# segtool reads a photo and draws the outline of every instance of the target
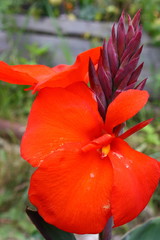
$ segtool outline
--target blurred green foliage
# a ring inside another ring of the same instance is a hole
[[[27,1],[19,0],[16,1],[12,0],[6,0],[1,2],[0,7],[0,14],[4,14],[16,13],[21,14],[26,13],[33,16],[37,18],[44,16],[51,16],[46,6],[50,7],[53,15],[56,17],[60,16],[62,14],[67,14],[69,18],[73,19],[74,18],[81,18],[86,20],[99,21],[116,21],[119,17],[123,9],[128,12],[132,17],[138,9],[142,9],[142,21],[144,29],[152,36],[153,43],[160,46],[160,0],[148,0],[146,3],[146,0],[78,0],[80,1],[72,0],[25,0]]]
[[[145,107],[135,116],[133,118],[126,122],[126,127],[127,129],[142,121],[152,118],[152,122],[140,131],[129,137],[127,140],[131,146],[139,151],[143,152],[149,155],[151,155],[157,153],[157,156],[154,157],[160,160],[160,132],[159,115],[160,105],[159,101],[153,100],[155,101],[149,101]]]
[[[0,14],[8,14],[12,13],[12,14],[16,13],[21,14],[26,13],[33,16],[37,18],[44,16],[51,16],[46,6],[50,7],[53,15],[56,17],[60,16],[62,14],[67,14],[69,18],[73,19],[75,18],[79,18],[87,20],[98,21],[116,21],[119,17],[123,9],[128,12],[132,17],[138,9],[142,9],[142,21],[144,29],[152,36],[152,42],[156,45],[160,45],[160,0],[148,0],[146,3],[146,0],[78,0],[80,1],[72,0],[25,0],[27,1],[19,0],[16,1],[12,0],[6,0],[1,2],[0,7]]]
[[[0,197],[0,239],[3,240],[42,240],[42,239],[35,229],[31,222],[30,222],[25,214],[25,207],[29,204],[27,198],[27,194],[29,183],[29,178],[31,174],[31,167],[24,161],[19,157],[19,147],[14,144],[10,144],[6,141],[0,138]]]
[[[139,226],[135,228],[131,231],[126,234],[121,240],[137,240],[135,239],[144,240],[149,240],[153,239],[158,240],[159,236],[160,221],[160,217],[156,217],[158,218],[154,218]]]
[[[10,119],[14,121],[24,122],[29,113],[31,105],[33,101],[34,97],[34,95],[32,95],[31,91],[24,91],[24,89],[26,89],[30,86],[24,86],[12,84],[7,83],[0,81],[0,116],[1,118]],[[13,64],[36,64],[39,60],[39,58],[45,56],[45,55],[48,51],[48,47],[44,46],[45,47],[39,47],[36,43],[32,43],[34,44],[26,45],[26,52],[27,50],[26,58],[25,58],[21,56],[21,51],[20,53],[16,47],[12,48],[15,50],[6,52],[2,55],[1,56],[1,60],[7,60],[8,63]]]

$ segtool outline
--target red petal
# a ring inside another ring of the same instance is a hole
[[[112,184],[112,168],[110,162],[106,157],[105,160],[100,159],[99,153],[95,151],[92,151],[88,153],[84,153],[79,151],[73,151],[76,147],[75,144],[70,144],[71,151],[66,150],[52,154],[46,160],[36,171],[31,178],[31,183],[29,193],[30,202],[38,208],[39,213],[48,223],[52,224],[61,229],[68,232],[72,232],[80,234],[89,233],[98,233],[102,231],[107,221],[111,215],[110,210],[110,196]]]
[[[42,81],[50,78],[57,72],[57,68],[61,68],[61,64],[60,66],[57,66],[53,68],[47,67],[49,66],[41,65],[15,65],[10,67],[12,68],[12,69],[17,72],[25,73],[34,78],[35,80],[36,78],[36,82]]]
[[[62,147],[64,143],[78,142],[84,145],[90,141],[96,138],[100,135],[103,123],[99,115],[97,108],[97,104],[92,95],[88,87],[84,84],[80,82],[81,89],[77,83],[77,86],[79,90],[79,94],[73,89],[68,90],[61,88],[48,88],[41,90],[34,102],[30,114],[27,128],[22,140],[21,151],[23,158],[30,162],[34,166],[39,166],[46,156],[47,156],[57,149]]]
[[[78,55],[76,60],[74,64],[70,66],[64,68],[61,72],[57,72],[51,79],[38,83],[35,89],[35,91],[45,87],[65,87],[72,83],[82,81],[88,80],[88,78],[85,78],[86,75],[88,71],[88,66],[89,58],[91,58],[93,63],[97,65],[100,54],[100,47],[97,47],[84,52]]]
[[[159,180],[160,172],[158,164],[156,160],[142,153],[138,152],[134,150],[125,142],[121,139],[114,139],[111,145],[111,150],[108,156],[112,164],[114,177],[113,184],[111,203],[112,215],[113,215],[115,227],[122,225],[130,221],[136,217],[145,207],[150,199],[158,184]]]
[[[110,144],[114,137],[108,134],[105,134],[95,139],[86,145],[82,147],[82,151],[85,151],[83,152],[89,151],[93,149],[99,149],[106,146]]]
[[[106,116],[106,120],[105,125],[106,131],[111,134],[113,130],[113,128],[129,119],[139,112],[141,108],[145,105],[148,99],[149,95],[147,91],[134,90],[132,89],[133,90],[128,90],[119,94],[113,101],[109,106],[108,109]]]
[[[66,87],[65,89],[80,97],[80,98],[85,100],[88,104],[89,105],[91,106],[89,107],[93,107],[93,111],[95,111],[95,109],[98,109],[97,102],[96,104],[96,99],[95,95],[90,89],[84,82],[78,82],[74,83]]]
[[[0,80],[10,83],[15,84],[28,85],[32,85],[37,82],[37,79],[31,76],[27,73],[19,68],[18,69],[14,66],[10,66],[4,62],[0,61]]]
[[[58,65],[52,68],[53,71],[57,73],[58,72],[60,72],[68,68],[69,65],[61,64],[59,65]]]
[[[130,136],[136,132],[140,130],[149,124],[150,124],[150,123],[153,119],[154,118],[150,119],[144,121],[137,124],[131,128],[129,129],[121,135],[119,137],[123,139],[125,139]]]

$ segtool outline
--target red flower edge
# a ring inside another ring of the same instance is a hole
[[[9,65],[6,63],[2,61],[0,61],[0,80],[13,84],[27,85],[31,85],[30,89],[34,89],[34,91],[42,89],[40,88],[49,87],[65,87],[72,83],[80,81],[88,81],[88,78],[85,78],[86,75],[88,71],[88,62],[90,57],[94,63],[95,64],[97,64],[100,55],[100,51],[101,47],[97,47],[86,51],[79,54],[76,59],[75,63],[72,65],[63,65],[63,64],[56,66],[52,68],[49,67],[44,65]]]

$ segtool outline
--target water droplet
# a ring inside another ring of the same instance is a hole
[[[104,205],[103,208],[106,209],[110,209],[110,204],[106,204],[108,205]]]
[[[127,168],[131,167],[127,164],[125,164],[125,167]]]
[[[110,201],[108,199],[105,205],[103,205],[103,209],[107,209],[105,210],[110,209],[111,205],[110,206]]]
[[[90,173],[90,177],[93,178],[95,177],[95,174],[94,173]]]
[[[116,152],[113,152],[113,154],[117,156],[119,159],[120,159],[124,157],[120,154]]]

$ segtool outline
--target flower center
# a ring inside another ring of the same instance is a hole
[[[106,146],[102,147],[102,158],[106,157],[110,151],[110,144],[109,144]]]
[[[102,154],[102,158],[106,157],[108,154],[110,150],[110,144],[114,137],[115,136],[113,136],[109,134],[103,134],[103,135],[93,140],[84,146],[82,147],[82,151],[85,152],[87,152],[93,150],[100,150],[101,154]]]

